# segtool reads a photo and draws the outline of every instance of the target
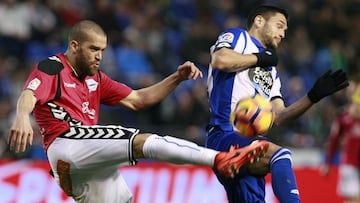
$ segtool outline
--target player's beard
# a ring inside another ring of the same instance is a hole
[[[275,49],[277,48],[277,44],[275,42],[271,31],[267,23],[262,30],[261,34],[262,36],[264,45],[266,48]]]
[[[77,57],[77,66],[81,73],[79,74],[86,76],[92,76],[96,74],[97,70],[98,69],[90,67],[92,66],[92,65],[90,61],[83,53],[84,52],[80,50],[80,51]]]

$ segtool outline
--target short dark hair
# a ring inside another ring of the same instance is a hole
[[[287,20],[288,20],[288,14],[286,10],[275,6],[267,5],[261,5],[250,11],[250,12],[247,19],[247,29],[249,29],[252,27],[255,17],[259,15],[263,16],[266,20],[271,14],[271,16],[277,13],[280,13],[284,15]]]
[[[106,36],[105,32],[104,31],[98,24],[93,21],[89,20],[82,20],[74,25],[70,30],[69,33],[69,41],[74,40],[80,42],[87,41],[89,36],[89,32],[92,31],[93,31],[96,33]]]

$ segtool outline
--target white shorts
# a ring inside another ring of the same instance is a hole
[[[95,202],[118,203],[127,203],[132,202],[132,195],[118,169],[120,165],[131,165],[135,163],[132,153],[132,140],[139,131],[131,128],[124,128],[120,126],[73,126],[67,132],[55,139],[48,148],[47,153],[50,165],[54,174],[55,179],[65,193],[74,198],[78,202],[89,203]]]
[[[339,169],[339,177],[338,192],[340,196],[345,197],[359,197],[360,195],[360,191],[359,172],[359,168],[351,165],[344,165],[340,164]]]

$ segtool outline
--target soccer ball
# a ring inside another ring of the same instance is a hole
[[[274,115],[271,103],[262,96],[257,94],[253,97],[247,97],[240,100],[237,103],[234,110],[231,112],[230,121],[236,131],[240,133],[243,136],[248,137],[265,134],[271,127],[273,125]]]

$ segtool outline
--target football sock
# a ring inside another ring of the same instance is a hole
[[[270,169],[272,177],[272,187],[275,195],[281,203],[296,203],[300,202],[299,192],[297,187],[296,180],[292,167],[292,160],[291,153],[288,149],[282,148],[275,152],[271,158],[270,163]]]
[[[173,163],[178,164],[195,164],[202,165],[213,166],[214,164],[215,157],[218,152],[213,150],[202,147],[192,142],[177,138],[169,136],[159,136],[154,134],[147,138],[144,144],[143,149],[144,156],[151,159]]]

